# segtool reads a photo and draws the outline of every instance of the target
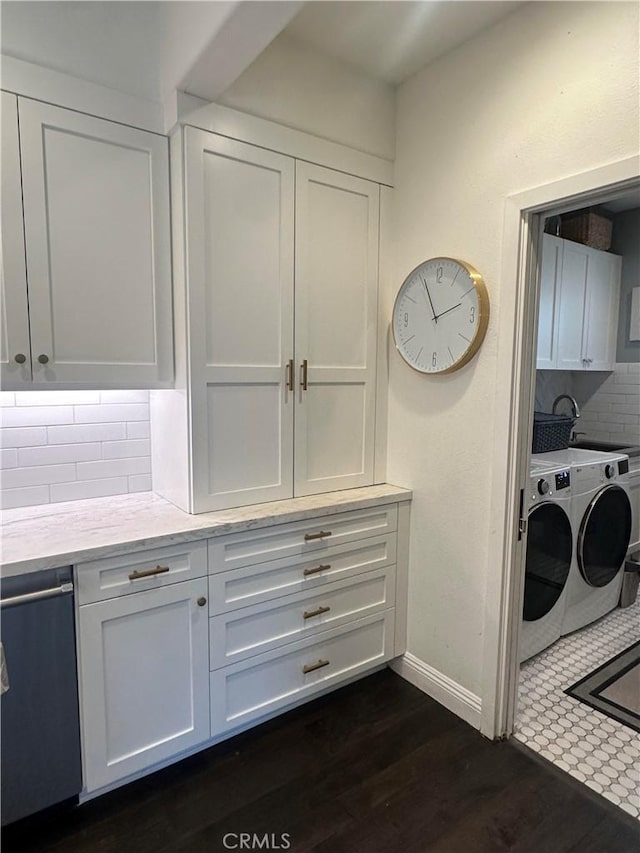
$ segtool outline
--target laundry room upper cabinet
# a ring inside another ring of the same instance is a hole
[[[615,363],[615,356],[620,286],[621,258],[608,252],[597,250],[575,242],[544,234],[541,267],[537,363],[537,369],[582,370],[612,370]]]
[[[203,512],[372,484],[374,482],[380,184],[188,125],[171,136],[176,313],[177,391],[152,397],[152,432],[154,451],[154,489],[191,512]],[[190,449],[186,459],[168,437],[175,436],[177,423]]]
[[[169,386],[173,380],[168,141],[160,135],[25,98],[17,98],[19,133],[16,137],[15,95],[3,95],[3,171],[2,202],[3,222],[3,325],[9,332],[1,364],[3,388],[151,388]],[[22,264],[16,223],[25,224]],[[13,185],[21,180],[22,198]]]

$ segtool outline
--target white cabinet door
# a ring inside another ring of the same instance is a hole
[[[304,495],[362,486],[373,483],[379,219],[379,185],[303,162],[296,163],[296,285],[295,330],[298,376],[295,424],[295,495]]]
[[[559,238],[548,234],[543,234],[540,280],[538,326],[537,363],[537,369],[550,369],[556,367],[555,336],[555,325],[556,305],[559,295],[562,267],[562,245],[563,241]]]
[[[198,512],[292,497],[293,476],[292,449],[294,396],[286,382],[293,353],[293,310],[294,162],[291,158],[191,128],[186,128],[186,194],[192,402],[194,511]]]
[[[587,295],[585,316],[584,355],[587,369],[613,371],[616,358],[621,259],[619,256],[588,248]]]
[[[168,143],[164,137],[20,97],[19,110],[25,232],[34,383],[88,384],[92,387],[156,387],[172,383],[173,357],[171,314]]]
[[[3,388],[19,387],[31,381],[31,360],[28,318],[27,289],[23,227],[17,99],[14,95],[2,91],[1,112],[1,221],[0,225],[2,260],[0,271],[0,382]]]
[[[208,610],[206,605],[207,579],[202,578],[79,607],[80,688],[83,738],[84,782],[87,791],[94,791],[203,742],[210,737],[209,710]]]
[[[585,312],[588,259],[586,247],[563,239],[562,278],[557,313],[555,335],[555,348],[557,356],[556,368],[564,370],[582,370],[585,366],[583,359],[583,336]]]

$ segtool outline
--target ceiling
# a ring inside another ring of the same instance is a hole
[[[352,64],[370,76],[383,80],[391,84],[399,84],[438,57],[467,41],[477,33],[513,11],[523,4],[514,0],[493,3],[488,0],[462,0],[456,2],[352,2],[327,0],[327,2],[308,2],[286,29],[285,33],[329,55]]]
[[[266,13],[286,4],[187,0],[128,2],[65,0],[25,2],[6,0],[0,4],[1,53],[153,101],[162,101],[168,77],[185,84],[196,63],[206,70],[220,58],[221,43],[208,42],[200,35],[220,31],[225,21],[240,10],[248,13],[237,17],[243,27],[254,5],[254,29],[262,31],[265,44],[256,46],[259,51],[288,22],[284,19],[271,30],[263,21]],[[396,84],[516,8],[519,2],[486,2],[479,0],[452,2],[326,2],[307,2],[283,32],[322,52],[356,66],[370,76]],[[261,21],[256,15],[260,6],[264,10]],[[290,3],[290,18],[297,4]],[[236,50],[231,37],[229,51]]]

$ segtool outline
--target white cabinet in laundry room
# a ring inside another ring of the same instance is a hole
[[[542,248],[538,332],[537,369],[582,370],[612,370],[615,363],[620,285],[621,258],[608,252],[597,250],[575,242],[545,234]]]
[[[173,422],[162,402],[152,408],[157,490],[190,511],[202,512],[373,484],[378,321],[379,184],[197,128],[186,127],[172,137],[173,208],[176,237],[176,306],[185,304],[184,336],[177,326],[177,347],[185,346],[186,364],[176,386],[184,382],[187,417],[182,416],[191,449],[187,460],[167,462],[173,451],[167,444]],[[176,464],[188,470],[177,477],[187,484],[178,497],[163,489],[164,473],[174,480]]]
[[[3,388],[90,387],[151,388],[170,385],[173,377],[168,150],[167,140],[160,135],[3,92],[3,322],[9,333],[1,360]],[[20,242],[24,224],[24,247]]]

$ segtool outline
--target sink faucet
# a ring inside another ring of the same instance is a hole
[[[561,400],[565,399],[571,402],[572,406],[572,412],[575,419],[580,418],[580,412],[579,407],[574,397],[567,394],[561,394],[554,400],[552,408],[552,413],[555,414],[557,405]]]

